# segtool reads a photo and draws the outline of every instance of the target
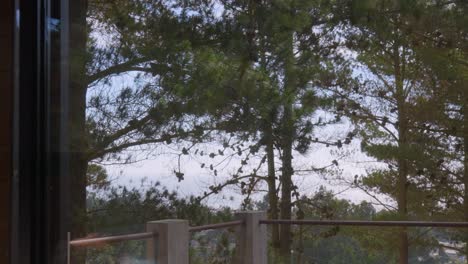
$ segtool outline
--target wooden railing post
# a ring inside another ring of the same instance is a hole
[[[247,211],[245,212],[240,212],[236,214],[237,218],[244,221],[244,225],[238,227],[237,235],[236,248],[234,259],[234,264],[267,264],[267,234],[266,225],[260,224],[259,221],[266,219],[266,212],[256,211]]]
[[[175,220],[165,220],[148,222],[146,228],[148,232],[154,232],[156,235],[154,239],[148,241],[147,246],[147,263],[168,264],[189,264],[189,225],[187,220]]]

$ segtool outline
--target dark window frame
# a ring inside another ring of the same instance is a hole
[[[10,263],[18,264],[39,263],[66,263],[67,231],[69,227],[69,200],[67,194],[69,189],[68,180],[65,174],[68,155],[64,143],[64,126],[66,115],[66,105],[67,99],[64,87],[67,83],[66,74],[67,65],[66,58],[66,50],[61,48],[66,40],[66,21],[61,20],[61,14],[64,13],[67,1],[53,0],[14,0],[14,61],[13,132],[13,171],[11,189]],[[59,22],[59,30],[50,29],[52,21]]]

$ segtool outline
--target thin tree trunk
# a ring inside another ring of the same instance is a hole
[[[407,220],[407,183],[408,167],[407,160],[403,157],[401,157],[401,152],[398,161],[398,167],[399,167],[397,183],[397,198],[398,212],[400,220]],[[399,243],[399,264],[407,264],[409,255],[408,248],[408,236],[406,228],[401,228],[399,235],[400,236]],[[400,123],[399,133],[400,139],[399,141],[400,151],[404,145],[407,144],[405,137],[406,132],[404,128],[402,128],[403,124]]]
[[[271,109],[266,121],[265,133],[267,158],[268,172],[268,192],[269,208],[268,215],[269,219],[278,219],[279,215],[278,200],[279,200],[277,191],[276,180],[275,160],[274,145],[274,136],[273,125],[275,121],[275,108]],[[277,252],[280,247],[280,242],[279,225],[275,224],[271,226],[272,235],[271,244],[275,253]],[[267,64],[265,55],[262,52],[260,63],[261,67],[265,70]],[[262,47],[264,47],[263,39],[260,42]]]
[[[292,152],[294,136],[294,116],[293,109],[294,93],[297,81],[295,69],[295,63],[293,47],[293,33],[291,32],[286,40],[284,67],[285,67],[285,79],[283,99],[285,104],[283,104],[284,110],[282,120],[283,127],[281,137],[282,161],[281,192],[281,219],[291,219],[292,213],[292,207],[291,198],[293,186],[292,181],[293,172],[292,161]],[[289,262],[290,258],[291,238],[291,225],[282,225],[280,231],[280,253],[284,261]]]
[[[278,219],[278,196],[276,190],[276,175],[275,168],[274,147],[272,123],[271,124],[272,120],[269,121],[266,133],[266,150],[267,154],[268,174],[268,190],[269,208],[268,215],[269,219]],[[272,245],[275,249],[279,248],[279,240],[280,242],[279,233],[279,226],[275,224],[271,226],[272,232]]]
[[[407,220],[407,186],[408,166],[408,162],[405,156],[406,147],[408,144],[407,136],[408,130],[408,120],[405,103],[406,99],[405,90],[404,92],[399,46],[395,43],[394,54],[394,65],[395,77],[396,93],[398,113],[398,145],[400,152],[399,152],[397,161],[398,165],[397,192],[397,200],[398,212],[400,220]],[[401,228],[399,234],[399,264],[407,264],[409,255],[408,248],[408,236],[406,228]]]
[[[282,159],[282,163],[281,190],[281,219],[291,219],[292,213],[292,205],[291,201],[292,187],[292,177],[293,173],[292,162],[292,134],[288,133],[282,136],[284,137],[282,147],[283,152]],[[280,233],[280,253],[283,259],[289,260],[290,256],[291,238],[291,225],[282,225]],[[292,107],[288,106],[288,110],[285,109],[285,122],[287,119],[290,124]],[[287,127],[291,127],[288,124]]]
[[[399,219],[402,220],[407,220],[407,170],[408,172],[407,161],[403,158],[398,158],[398,164],[399,168],[397,184],[397,200]],[[399,264],[407,264],[409,255],[408,248],[409,247],[407,229],[403,227],[400,229],[399,236]]]

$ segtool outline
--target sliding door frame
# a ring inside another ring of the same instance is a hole
[[[67,230],[69,230],[70,216],[69,181],[67,177],[68,152],[65,140],[67,109],[67,51],[64,47],[66,42],[67,23],[62,17],[66,18],[66,1],[52,0],[15,0],[14,17],[14,83],[13,116],[13,171],[11,189],[10,263],[16,264],[43,263],[66,263]]]

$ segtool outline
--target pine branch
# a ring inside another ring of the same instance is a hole
[[[145,68],[135,68],[136,65],[146,62],[152,61],[154,59],[152,58],[142,57],[144,58],[139,58],[127,61],[123,63],[111,66],[105,69],[88,76],[86,81],[88,85],[112,75],[130,71],[135,70],[148,70]]]

